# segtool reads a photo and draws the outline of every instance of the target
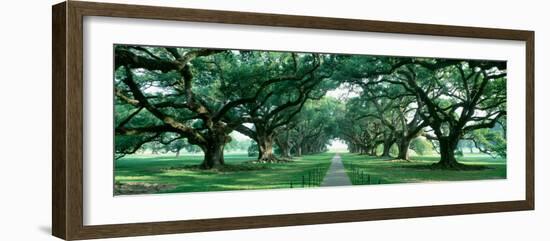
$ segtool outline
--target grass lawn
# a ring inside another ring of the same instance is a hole
[[[472,180],[497,179],[506,179],[506,159],[502,158],[493,158],[487,155],[471,154],[467,154],[463,157],[457,158],[460,163],[472,165],[482,165],[487,167],[486,169],[461,171],[451,170],[435,170],[427,168],[427,166],[439,160],[439,156],[415,156],[411,157],[411,162],[395,161],[390,161],[386,158],[372,157],[355,154],[345,153],[341,155],[348,176],[354,185],[367,184],[369,175],[371,184],[406,183]]]
[[[202,155],[183,155],[177,158],[173,156],[146,156],[134,155],[125,157],[115,161],[115,195],[151,193],[173,193],[236,190],[290,188],[291,182],[294,187],[302,187],[302,179],[307,187],[309,182],[313,186],[318,186],[329,167],[333,154],[329,153],[322,154],[295,157],[292,162],[284,163],[249,163],[256,157],[249,157],[245,154],[226,154],[224,158],[226,165],[221,168],[210,170],[202,170],[197,167],[202,162]]]

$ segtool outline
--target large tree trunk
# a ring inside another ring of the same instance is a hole
[[[282,156],[283,158],[290,159],[292,158],[290,153],[291,145],[287,142],[289,141],[284,141],[278,146],[281,148]]]
[[[381,156],[384,157],[390,157],[390,151],[392,144],[393,146],[393,141],[391,140],[385,140],[383,144],[383,152]]]
[[[275,141],[281,150],[281,158],[286,159],[291,159],[291,153],[290,153],[292,146],[290,141],[288,138],[288,134],[287,137],[280,137],[275,138]]]
[[[273,142],[274,144],[273,138],[271,134],[266,135],[258,136],[259,157],[259,162],[267,162],[269,163],[278,161],[273,152]]]
[[[297,145],[296,150],[296,156],[300,157],[301,155],[302,157],[302,147],[301,145]]]
[[[228,137],[224,134],[218,134],[213,136],[212,136],[211,140],[205,145],[201,145],[201,149],[203,150],[204,154],[204,159],[202,165],[201,163],[201,168],[206,169],[210,169],[224,165],[224,156],[223,151]]]
[[[454,153],[458,145],[459,137],[452,135],[444,137],[438,138],[441,158],[439,162],[434,164],[434,167],[445,169],[460,169],[463,165],[457,162]]]
[[[397,158],[400,159],[405,160],[409,160],[409,146],[411,141],[412,140],[405,137],[404,137],[400,139],[398,146],[399,151],[398,156]]]
[[[224,164],[223,152],[224,146],[223,144],[213,143],[212,143],[204,147],[203,148],[204,154],[204,158],[203,162],[200,166],[204,169],[211,169],[220,166]]]
[[[290,152],[290,148],[287,146],[285,146],[281,148],[282,150],[282,157],[287,159],[291,159],[292,158]]]

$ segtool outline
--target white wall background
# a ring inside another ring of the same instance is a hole
[[[237,0],[229,1],[203,0],[199,1],[173,0],[156,1],[155,3],[200,8],[310,15],[367,19],[524,29],[536,30],[536,147],[538,151],[536,155],[536,211],[427,218],[261,229],[158,236],[153,240],[180,240],[196,241],[237,240],[241,241],[254,240],[421,240],[548,240],[550,236],[548,229],[550,218],[550,177],[546,172],[550,169],[550,165],[544,152],[550,142],[544,135],[550,134],[547,124],[549,113],[545,103],[550,102],[550,95],[544,92],[550,88],[550,73],[543,68],[550,65],[550,34],[548,8],[543,1],[526,0],[509,2],[493,0],[479,1],[408,1],[404,0],[364,1],[342,0],[335,1],[305,0]],[[0,240],[57,240],[50,236],[51,202],[51,164],[51,5],[58,1],[6,1],[0,10],[0,82]],[[116,240],[152,240],[151,236]],[[143,3],[148,1],[133,0],[128,2]]]

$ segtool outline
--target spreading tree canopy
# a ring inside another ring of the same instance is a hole
[[[335,138],[345,141],[350,151],[376,155],[377,146],[383,145],[382,156],[390,156],[390,146],[397,146],[399,152],[396,158],[408,160],[411,141],[420,136],[433,142],[442,158],[434,167],[460,169],[464,166],[455,159],[455,152],[460,142],[469,141],[481,151],[493,155],[506,156],[506,61],[497,61],[329,54],[262,51],[228,50],[200,48],[149,47],[117,44],[114,48],[115,58],[114,89],[115,95],[115,156],[119,157],[139,151],[145,145],[164,145],[166,150],[177,153],[190,147],[199,147],[204,154],[203,168],[211,168],[224,164],[224,149],[231,140],[231,132],[239,132],[253,140],[258,150],[258,160],[262,162],[275,162],[282,160],[274,155],[274,146],[280,148],[283,159],[288,159],[292,156],[325,151],[328,144]],[[353,96],[338,99],[333,92],[354,92]]]

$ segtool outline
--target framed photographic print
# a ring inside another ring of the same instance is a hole
[[[52,235],[69,240],[376,220],[526,210],[534,210],[534,32],[530,31],[300,16],[68,1],[53,6],[53,196]]]

